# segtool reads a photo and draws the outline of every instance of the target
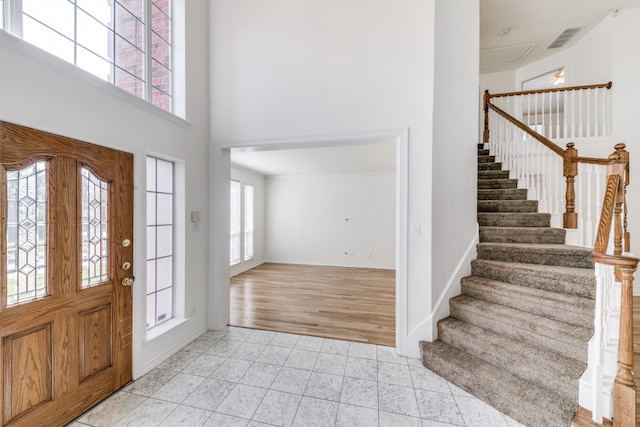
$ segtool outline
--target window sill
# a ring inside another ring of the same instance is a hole
[[[147,343],[159,337],[189,320],[188,318],[173,318],[169,320],[146,331],[146,336],[143,343]]]
[[[141,109],[173,123],[184,128],[191,126],[190,122],[183,118],[160,108],[96,76],[36,46],[29,43],[5,30],[0,29],[0,45],[14,51],[15,52],[68,75],[74,79],[82,81],[88,84],[94,88],[136,106]]]

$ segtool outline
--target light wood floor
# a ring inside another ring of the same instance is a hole
[[[395,271],[390,270],[267,263],[231,278],[230,303],[230,325],[377,344],[395,347]]]

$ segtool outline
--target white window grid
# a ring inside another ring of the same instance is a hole
[[[6,30],[104,80],[169,112],[173,111],[172,32],[172,0],[107,0],[100,2],[93,0],[0,0],[0,29]],[[134,27],[141,29],[140,34],[124,34],[116,25],[116,14],[123,14],[129,19],[134,21]],[[140,57],[140,70],[132,71],[131,62],[136,55]],[[135,4],[142,5],[138,11],[128,9]]]
[[[174,185],[174,163],[169,161],[147,155],[147,257],[146,273],[147,277],[147,330],[174,317],[174,293],[175,289],[174,264],[175,258],[174,249],[174,212],[175,208]]]
[[[230,265],[238,264],[241,260],[241,230],[242,224],[241,205],[242,201],[241,196],[241,182],[232,179],[230,182]]]
[[[244,188],[244,260],[248,260],[254,258],[254,186],[245,183]]]

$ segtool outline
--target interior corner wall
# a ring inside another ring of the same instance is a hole
[[[433,136],[434,0],[323,0],[272,0],[265,2],[250,0],[210,0],[210,17],[211,128],[214,147],[248,146],[251,141],[265,141],[282,139],[308,141],[310,136],[322,141],[322,136],[394,129],[409,129],[408,191],[409,211],[404,213],[409,223],[421,227],[420,235],[408,239],[407,257],[408,261],[406,315],[406,330],[414,328],[428,317],[431,305],[432,149]],[[228,287],[228,277],[217,276],[214,287]],[[417,355],[418,343],[415,339],[406,345]],[[462,26],[451,20],[452,35]],[[219,205],[213,215],[224,215],[224,208]],[[218,300],[216,310],[224,310],[224,301]],[[221,232],[214,242],[227,237]],[[221,191],[223,182],[217,182],[215,187]]]
[[[0,120],[11,122],[92,143],[134,153],[134,212],[134,272],[135,276],[133,341],[134,353],[134,378],[177,351],[191,339],[207,329],[208,225],[208,100],[207,96],[208,78],[207,72],[208,44],[203,34],[207,33],[207,0],[190,0],[185,2],[186,38],[186,122],[170,119],[168,115],[154,112],[152,107],[93,76],[0,30]],[[184,164],[184,210],[175,217],[189,218],[189,211],[201,211],[200,231],[195,232],[185,223],[186,235],[177,236],[188,255],[184,264],[186,294],[184,311],[191,315],[181,325],[151,341],[146,341],[145,242],[146,216],[144,212],[145,200],[145,157],[148,153],[174,159]]]
[[[253,215],[254,225],[254,255],[252,259],[248,260],[243,260],[239,263],[230,267],[230,275],[232,276],[253,268],[261,264],[265,261],[265,176],[257,172],[231,164],[230,172],[232,180],[240,181],[243,185],[246,184],[252,185],[254,189],[254,211]]]
[[[395,269],[395,173],[346,173],[340,174],[269,176],[266,181],[267,194],[266,213],[266,260],[270,262],[369,268]]]
[[[475,245],[477,241],[476,199],[477,177],[477,117],[479,77],[478,73],[479,55],[479,5],[477,1],[467,0],[436,0],[435,39],[434,114],[433,172],[432,263],[431,311],[432,319],[428,338],[435,339],[435,323],[448,314],[448,298],[460,294],[460,277],[470,274],[470,262],[475,256]]]

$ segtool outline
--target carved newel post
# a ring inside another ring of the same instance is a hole
[[[489,142],[489,109],[488,105],[490,100],[490,97],[489,90],[485,90],[483,101],[484,115],[484,122],[483,139],[483,143],[485,143]]]
[[[563,159],[563,174],[566,179],[566,207],[565,212],[563,215],[563,227],[567,229],[577,229],[577,214],[575,211],[575,177],[578,173],[578,164],[576,160],[578,156],[578,150],[574,148],[575,144],[571,142],[567,144],[567,148],[564,152]]]

